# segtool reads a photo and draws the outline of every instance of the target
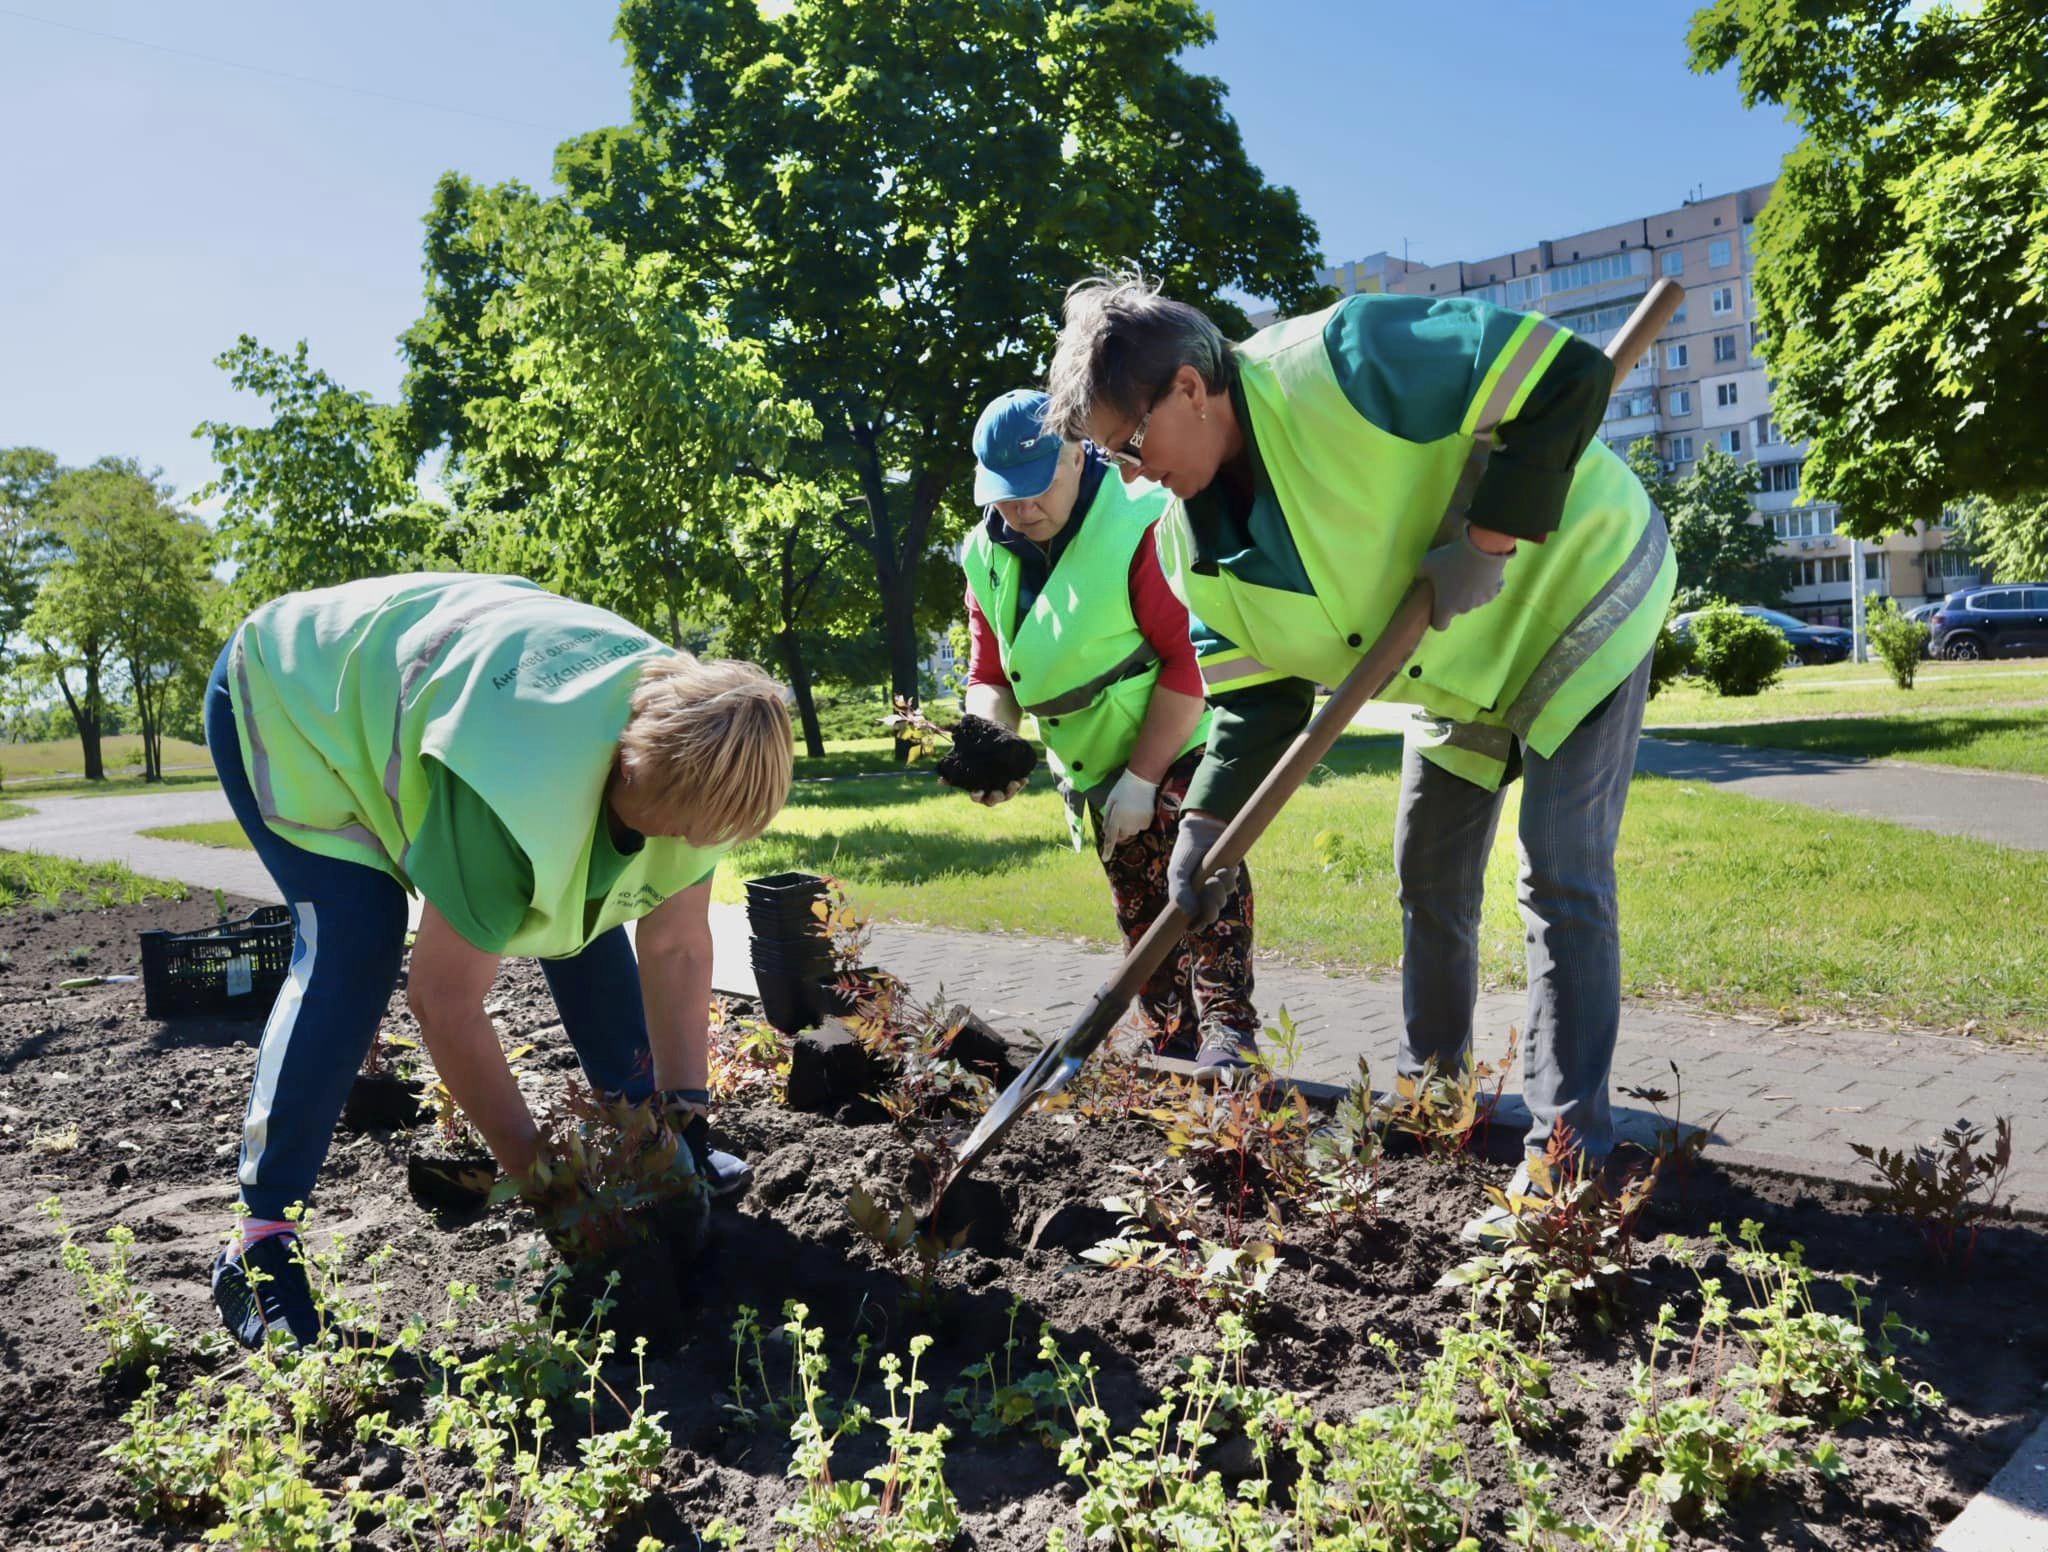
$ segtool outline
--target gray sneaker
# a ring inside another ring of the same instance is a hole
[[[1256,1034],[1250,1031],[1221,1028],[1204,1030],[1195,1060],[1199,1071],[1223,1076],[1249,1067],[1258,1049]]]
[[[1489,1199],[1485,1209],[1461,1228],[1459,1237],[1464,1243],[1485,1245],[1505,1242],[1508,1237],[1508,1225],[1513,1216],[1508,1209]],[[1521,1197],[1547,1198],[1548,1193],[1534,1189],[1526,1160],[1515,1172],[1505,1189],[1505,1195],[1511,1199]]]

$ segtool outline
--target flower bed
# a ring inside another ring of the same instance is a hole
[[[1253,1112],[1108,1065],[1061,1109],[1026,1119],[933,1231],[899,1209],[929,1200],[929,1162],[980,1086],[928,1021],[911,1076],[859,1122],[777,1104],[783,1047],[735,1019],[725,1033],[721,1131],[757,1165],[756,1189],[688,1277],[687,1339],[673,1356],[644,1364],[541,1329],[522,1300],[541,1284],[546,1247],[516,1208],[451,1218],[406,1194],[406,1158],[427,1132],[343,1134],[324,1177],[318,1224],[345,1233],[331,1280],[353,1323],[376,1340],[308,1363],[253,1362],[213,1344],[203,1275],[232,1200],[232,1143],[253,1058],[253,1025],[147,1022],[131,986],[42,1000],[73,927],[22,914],[3,927],[14,965],[1,992],[0,1272],[9,1307],[0,1406],[0,1544],[91,1548],[180,1547],[225,1524],[248,1546],[285,1545],[285,1524],[324,1525],[325,1544],[479,1546],[494,1515],[527,1537],[502,1546],[682,1546],[722,1518],[745,1547],[1134,1545],[1532,1547],[1923,1548],[2031,1425],[2048,1362],[2041,1234],[1995,1221],[1943,1269],[1910,1223],[1872,1211],[1855,1192],[1700,1164],[1666,1178],[1621,1242],[1592,1233],[1587,1286],[1443,1281],[1475,1255],[1456,1235],[1505,1171],[1450,1143],[1462,1120],[1388,1128],[1283,1101]],[[513,966],[490,1004],[541,1094],[561,1087],[565,1051],[538,973]],[[59,1194],[77,1245],[104,1274],[110,1225],[132,1229],[128,1284],[155,1307],[115,1320],[126,1295],[99,1288],[106,1333],[91,1328],[38,1201]],[[160,1389],[139,1408],[140,1372],[99,1373],[115,1341],[157,1358]],[[109,938],[183,921],[163,906],[95,917]],[[1287,1178],[1293,1144],[1335,1119],[1303,1177]],[[397,1000],[386,1032],[411,1032]]]

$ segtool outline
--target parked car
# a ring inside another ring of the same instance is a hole
[[[1932,644],[1933,618],[1942,606],[1938,600],[1937,602],[1920,605],[1906,612],[1905,619],[1926,626],[1929,631],[1928,641],[1923,642],[1920,654],[1922,658],[1931,658],[1935,655]]]
[[[1811,625],[1779,611],[1757,606],[1738,606],[1742,613],[1761,619],[1774,626],[1784,635],[1799,662],[1810,665],[1840,662],[1849,657],[1853,648],[1853,632],[1839,627]],[[1691,622],[1697,616],[1695,611],[1677,615],[1672,624],[1673,633],[1683,639],[1690,639]]]
[[[1949,594],[1932,617],[1931,653],[1938,658],[1965,660],[2001,656],[2018,656],[2048,653],[2048,584],[2011,583],[1976,586]]]

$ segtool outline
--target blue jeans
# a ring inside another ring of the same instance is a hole
[[[228,681],[230,651],[224,650],[213,672],[204,705],[205,735],[230,807],[292,912],[295,936],[290,972],[265,1025],[244,1123],[239,1178],[242,1199],[255,1218],[280,1219],[291,1204],[308,1202],[352,1083],[371,1046],[400,974],[408,915],[406,893],[391,875],[362,864],[331,858],[296,846],[265,825],[243,762]],[[634,949],[622,927],[607,931],[572,958],[540,961],[565,1029],[590,1085],[637,1099],[652,1093],[652,1066]]]
[[[1608,1085],[1619,1025],[1620,959],[1614,858],[1647,697],[1648,658],[1638,670],[1571,732],[1548,759],[1519,746],[1524,786],[1520,813],[1518,899],[1525,926],[1529,995],[1523,1052],[1524,1096],[1533,1120],[1524,1146],[1540,1152],[1561,1120],[1588,1157],[1604,1157],[1614,1146]],[[1504,798],[1429,763],[1412,743],[1405,749],[1396,830],[1396,864],[1403,910],[1404,1039],[1398,1071],[1414,1077],[1432,1060],[1440,1071],[1456,1069],[1470,1049],[1478,981],[1478,938],[1485,872]]]

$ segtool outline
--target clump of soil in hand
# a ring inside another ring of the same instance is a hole
[[[964,716],[952,733],[952,747],[936,766],[939,779],[955,787],[976,792],[1003,788],[1029,776],[1036,763],[1036,753],[1029,741],[999,724],[972,714]]]

